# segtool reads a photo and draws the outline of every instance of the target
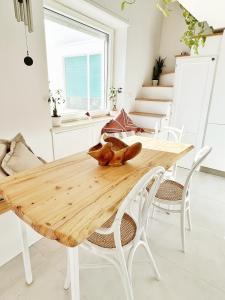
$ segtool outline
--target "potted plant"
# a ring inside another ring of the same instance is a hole
[[[118,88],[118,89],[114,87],[111,87],[110,89],[109,98],[110,106],[110,110],[114,111],[112,112],[117,112],[117,100],[118,94],[122,93],[122,88]]]
[[[57,127],[61,126],[62,121],[62,117],[58,110],[58,106],[63,105],[61,104],[65,103],[65,100],[62,95],[62,90],[58,89],[55,93],[54,96],[50,90],[50,95],[48,101],[50,104],[51,102],[51,108],[52,112],[51,115],[52,119],[52,123],[53,127]]]
[[[157,86],[159,82],[159,79],[163,69],[165,66],[165,62],[166,58],[162,58],[159,56],[160,57],[156,59],[155,64],[153,71],[152,84],[153,86]]]

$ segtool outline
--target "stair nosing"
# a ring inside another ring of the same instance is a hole
[[[139,97],[134,100],[136,101],[144,101],[148,102],[146,101],[153,102],[173,102],[173,100],[171,99],[153,99],[144,97],[142,98],[143,97]]]
[[[134,112],[136,111],[128,113],[132,115],[137,115],[147,117],[163,118],[167,117],[167,114],[160,114],[154,113],[138,112]]]
[[[141,87],[146,87],[159,88],[172,88],[175,86],[171,85],[159,85],[155,86],[148,84],[150,85],[144,85]]]
[[[144,132],[151,133],[155,133],[156,130],[151,128],[143,128]]]
[[[161,76],[166,75],[175,74],[175,70],[173,73],[172,71],[170,72],[161,73],[160,77]]]

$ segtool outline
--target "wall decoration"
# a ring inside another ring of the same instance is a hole
[[[24,63],[28,66],[34,65],[33,64],[33,60],[30,56],[29,54],[28,39],[28,33],[32,33],[33,31],[33,22],[32,13],[31,0],[13,0],[14,2],[14,7],[16,20],[19,22],[24,22],[25,36],[26,43],[27,53],[26,57],[24,59]]]

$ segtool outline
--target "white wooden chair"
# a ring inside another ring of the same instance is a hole
[[[181,234],[182,248],[183,252],[185,252],[185,228],[186,218],[187,216],[188,228],[190,231],[191,229],[190,202],[191,191],[190,189],[192,177],[195,171],[200,165],[202,162],[208,155],[211,152],[212,148],[208,147],[203,147],[197,154],[195,158],[191,169],[187,177],[184,185],[176,181],[170,180],[166,180],[162,182],[157,192],[152,204],[153,205],[152,210],[152,219],[153,217],[155,207],[166,212],[171,213],[179,213],[180,215]]]
[[[139,180],[126,197],[115,215],[108,220],[103,226],[89,237],[81,246],[91,251],[95,254],[109,260],[118,270],[122,280],[126,293],[126,300],[133,300],[132,277],[132,264],[135,252],[139,246],[143,246],[148,254],[153,266],[157,279],[160,280],[160,275],[150,249],[146,234],[146,230],[151,204],[154,197],[158,189],[165,170],[161,167],[157,167],[150,171]],[[73,265],[73,252],[69,248],[68,257],[68,264],[67,275],[64,288],[69,289],[71,283],[71,291],[76,288],[74,284],[70,279],[71,278],[75,279],[73,275],[75,272],[76,265]],[[154,179],[151,189],[148,194],[147,189],[149,182]]]
[[[176,143],[181,143],[183,135],[184,127],[180,128],[172,127],[164,127],[163,129],[159,130],[158,126],[156,126],[155,131],[154,139],[162,139],[172,141]],[[167,170],[164,177],[167,179],[174,179],[176,178],[177,164],[175,164],[168,170]]]

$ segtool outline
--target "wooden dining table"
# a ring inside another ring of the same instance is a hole
[[[8,206],[21,219],[44,237],[57,241],[67,247],[77,249],[77,246],[80,244],[99,228],[117,211],[123,200],[135,184],[143,175],[154,167],[162,165],[165,169],[169,168],[187,153],[192,150],[193,146],[184,144],[177,144],[172,142],[156,140],[141,136],[132,136],[123,140],[129,145],[138,141],[142,143],[142,150],[139,155],[121,167],[98,166],[97,161],[90,157],[86,152],[77,154],[54,161],[33,169],[9,177],[0,183],[0,192]],[[77,268],[79,268],[78,254],[75,251],[76,259]],[[79,299],[79,291],[76,294],[77,300]],[[77,283],[77,289],[79,290],[79,282]],[[80,278],[77,273],[76,279]]]

